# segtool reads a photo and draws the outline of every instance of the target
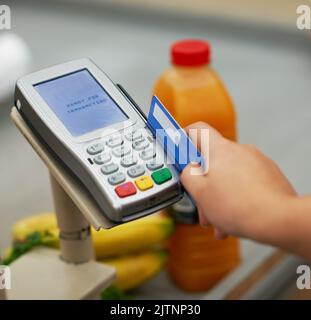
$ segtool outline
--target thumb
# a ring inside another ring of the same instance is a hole
[[[202,179],[203,179],[201,175],[193,175],[192,170],[194,169],[198,169],[199,165],[200,164],[190,163],[185,167],[180,176],[181,182],[187,191],[191,196],[194,200],[195,202],[199,202],[198,201],[202,192]]]
[[[190,125],[184,128],[184,129],[191,139],[194,135],[195,136],[197,141],[198,147],[202,152],[202,143],[203,141],[201,140],[202,136],[201,132],[203,132],[207,130],[209,131],[209,136],[211,141],[213,142],[223,138],[223,136],[215,129],[206,123],[202,122],[197,122],[195,123]]]

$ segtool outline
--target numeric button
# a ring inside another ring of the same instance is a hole
[[[134,141],[141,138],[142,137],[142,133],[138,131],[134,131],[127,133],[125,136],[128,141]]]
[[[159,169],[163,167],[163,163],[149,162],[151,163],[147,163],[147,165],[146,165],[149,170],[153,171]]]
[[[124,156],[129,154],[130,152],[131,154],[131,148],[128,146],[119,146],[121,147],[117,147],[112,150],[113,154],[117,157],[124,157]]]
[[[134,141],[132,145],[134,149],[139,151],[145,149],[149,146],[149,142],[143,138],[140,139],[135,141]]]
[[[104,144],[102,143],[96,143],[91,145],[87,148],[87,152],[91,155],[94,155],[99,153],[103,151],[104,149]]]
[[[100,165],[103,164],[104,164],[110,161],[111,160],[111,156],[110,153],[106,152],[104,153],[102,153],[98,155],[93,159],[95,163]]]
[[[144,174],[145,172],[145,170],[143,166],[141,165],[137,165],[129,169],[128,170],[127,172],[130,177],[135,178]]]
[[[119,146],[123,144],[123,140],[121,136],[119,135],[114,135],[110,137],[109,138],[107,141],[107,145],[112,148],[117,147],[115,146]]]
[[[106,175],[113,173],[117,171],[118,171],[118,165],[114,163],[110,163],[110,164],[105,165],[101,167],[101,172]]]
[[[109,175],[108,181],[110,184],[115,185],[119,184],[125,181],[126,179],[126,177],[124,173],[120,172],[114,174],[110,176]]]
[[[145,160],[149,160],[155,157],[156,155],[156,151],[153,149],[147,149],[143,150],[140,154],[141,159]]]
[[[133,165],[137,164],[138,161],[136,157],[134,156],[126,156],[128,157],[123,157],[121,160],[121,165],[124,167],[129,167]]]

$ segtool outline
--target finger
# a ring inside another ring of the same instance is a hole
[[[218,240],[222,240],[227,238],[228,236],[229,235],[217,228],[215,228],[215,238]]]
[[[208,219],[206,215],[204,214],[204,210],[203,210],[199,207],[197,207],[199,219],[200,225],[204,227],[210,226],[211,224]]]
[[[191,139],[196,138],[196,142],[197,142],[199,147],[201,146],[202,140],[201,138],[204,137],[204,132],[208,132],[210,138],[215,139],[222,138],[222,135],[214,128],[206,123],[202,122],[196,122],[196,123],[189,125],[186,127],[184,129]]]
[[[208,129],[212,131],[217,135],[217,134],[221,136],[221,135],[215,128],[204,122],[200,121],[201,122],[196,122],[185,127],[184,129],[188,134],[190,128],[191,129]]]
[[[202,192],[202,182],[203,176],[199,175],[194,175],[192,174],[192,170],[198,168],[198,164],[189,163],[186,167],[182,172],[180,176],[181,182],[185,188],[190,194],[193,198],[196,203],[198,203],[198,199],[200,199],[200,196]]]
[[[196,147],[196,148],[200,150],[202,155],[205,159],[205,163],[208,164],[209,160],[210,149],[214,149],[217,142],[221,141],[221,139],[224,139],[219,132],[212,127],[207,124],[203,122],[198,122],[196,123],[191,125],[185,128],[186,131],[189,137],[192,141]]]

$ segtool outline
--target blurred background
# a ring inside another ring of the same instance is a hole
[[[145,0],[99,0],[19,1],[11,0],[9,4],[11,11],[12,30],[0,31],[0,87],[9,86],[0,96],[0,173],[0,248],[3,252],[10,242],[10,229],[15,220],[31,214],[52,210],[53,206],[47,170],[8,118],[13,103],[14,81],[16,76],[48,66],[82,57],[90,57],[116,82],[123,85],[144,110],[148,110],[153,85],[158,76],[170,65],[169,53],[170,43],[185,38],[196,38],[208,40],[212,46],[212,62],[228,89],[237,109],[239,141],[256,145],[277,162],[300,193],[311,193],[311,114],[310,110],[311,92],[310,88],[311,74],[311,40],[310,33],[296,29],[296,8],[302,2],[298,0],[197,0],[187,1],[181,0],[159,1]],[[194,297],[223,298],[231,287],[246,277],[272,253],[274,249],[243,240],[242,247],[242,267],[211,292]],[[280,297],[283,290],[274,285],[278,282],[288,286],[295,275],[278,266],[270,279],[268,276],[250,296],[264,298],[268,287],[272,297]],[[137,297],[184,297],[183,293],[172,290],[163,295],[165,275],[160,275],[156,280],[137,291]],[[296,260],[291,260],[292,267]],[[311,4],[309,0],[303,4]]]

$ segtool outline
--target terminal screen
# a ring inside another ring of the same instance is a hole
[[[123,112],[115,102],[91,74],[87,69],[85,69],[38,84],[34,86],[37,91],[70,133],[73,136],[77,137],[99,129],[104,128],[119,122],[122,122],[128,119],[127,115]]]

